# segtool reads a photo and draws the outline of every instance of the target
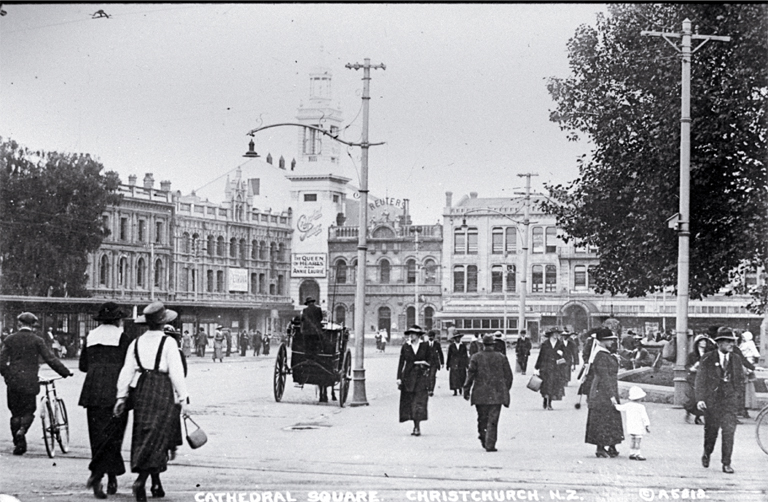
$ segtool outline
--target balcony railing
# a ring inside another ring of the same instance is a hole
[[[413,240],[415,231],[419,233],[419,240],[434,239],[442,239],[443,235],[443,229],[442,225],[408,225],[394,228],[396,239],[402,239]],[[359,235],[359,231],[358,227],[348,226],[342,226],[340,227],[334,226],[329,228],[329,239],[357,239]]]

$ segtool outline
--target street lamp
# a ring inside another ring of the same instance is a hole
[[[414,315],[414,324],[419,326],[419,297],[418,292],[419,270],[419,258],[418,254],[419,248],[419,234],[421,229],[417,227],[411,227],[410,231],[414,233],[415,237],[415,276],[414,287],[415,285],[414,294],[414,306],[415,310]]]
[[[364,64],[347,64],[346,69],[364,69],[362,104],[363,122],[362,139],[360,143],[348,142],[321,128],[301,123],[281,123],[258,127],[246,133],[253,137],[255,133],[275,127],[290,126],[299,127],[315,131],[345,145],[361,147],[360,194],[358,244],[358,264],[355,303],[355,365],[353,371],[353,396],[349,406],[359,406],[368,405],[365,388],[364,349],[365,315],[365,291],[367,242],[368,176],[368,150],[370,146],[384,145],[384,143],[369,143],[368,138],[369,106],[370,96],[370,69],[385,69],[385,64],[371,65],[370,59],[364,58]]]

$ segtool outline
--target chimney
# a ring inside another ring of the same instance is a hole
[[[136,185],[137,177],[136,175],[129,175],[128,178],[129,184],[130,186],[134,186]]]
[[[144,188],[149,189],[153,188],[154,183],[154,179],[152,173],[146,173],[143,181],[144,185]]]
[[[163,191],[170,192],[171,188],[171,181],[167,180],[160,182],[161,190]]]
[[[286,169],[285,164],[285,160],[282,154],[279,160],[279,168],[284,170]]]
[[[477,198],[478,193],[476,192],[470,192],[470,198],[475,199]]]
[[[446,207],[452,207],[452,197],[453,193],[451,191],[447,191],[446,193],[445,191],[446,201]]]
[[[292,159],[290,170],[293,172],[296,166],[296,161],[295,159],[296,158]]]
[[[266,162],[271,165],[272,165],[273,161],[273,159],[270,152],[267,156],[266,158]]]

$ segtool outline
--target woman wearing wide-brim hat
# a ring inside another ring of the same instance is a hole
[[[554,327],[547,330],[545,334],[546,339],[541,343],[539,355],[534,368],[539,371],[539,375],[542,380],[540,391],[543,398],[543,408],[547,410],[552,410],[552,400],[559,401],[563,399],[566,382],[563,371],[568,366],[568,362],[566,358],[566,347],[559,338],[561,331],[559,328]]]
[[[624,440],[621,413],[613,406],[620,403],[617,377],[619,366],[618,359],[609,351],[616,343],[617,337],[607,328],[598,328],[595,334],[596,342],[590,371],[593,375],[588,397],[588,412],[585,443],[596,445],[596,456],[600,458],[615,457],[620,455],[615,446]]]
[[[429,369],[432,362],[432,356],[427,343],[421,343],[420,337],[425,333],[421,327],[414,325],[403,333],[410,338],[401,348],[397,371],[397,383],[400,390],[399,415],[399,422],[413,421],[414,427],[411,434],[415,436],[421,436],[420,423],[427,420],[428,416],[427,411],[429,395]]]
[[[125,473],[124,461],[121,453],[122,443],[127,422],[127,413],[117,417],[113,417],[113,408],[116,402],[115,391],[118,379],[130,341],[129,337],[123,332],[122,321],[128,315],[116,303],[108,302],[101,305],[97,314],[93,319],[99,322],[99,326],[89,332],[86,337],[79,359],[79,369],[86,374],[78,405],[86,408],[89,438],[91,449],[90,475],[86,483],[87,487],[92,489],[96,498],[106,498],[102,485],[102,477],[108,475],[107,494],[114,494],[117,490],[117,476]]]
[[[692,343],[693,349],[687,356],[685,367],[687,371],[686,379],[687,385],[685,389],[684,402],[683,406],[686,411],[686,422],[690,421],[691,415],[695,418],[694,423],[701,425],[702,421],[703,412],[697,408],[697,402],[695,398],[695,381],[701,359],[707,353],[717,348],[715,342],[706,334],[700,334],[695,336]]]
[[[164,497],[164,491],[159,479],[159,474],[167,469],[168,449],[174,430],[173,420],[178,420],[175,404],[181,405],[181,414],[186,416],[188,396],[182,363],[177,344],[163,332],[163,327],[177,318],[177,312],[166,308],[162,302],[156,301],[146,307],[135,323],[148,325],[149,330],[131,343],[117,383],[117,401],[114,412],[118,416],[125,412],[125,401],[131,388],[134,410],[131,455],[131,470],[139,475],[132,486],[137,501],[147,501],[145,486],[148,477],[153,474],[152,493],[155,497]]]

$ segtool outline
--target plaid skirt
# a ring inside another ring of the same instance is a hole
[[[147,371],[142,374],[134,391],[135,402],[131,454],[131,470],[135,473],[143,472],[154,473],[164,472],[167,468],[167,451],[174,438],[174,421],[179,419],[176,413],[174,390],[168,374],[154,371]]]

